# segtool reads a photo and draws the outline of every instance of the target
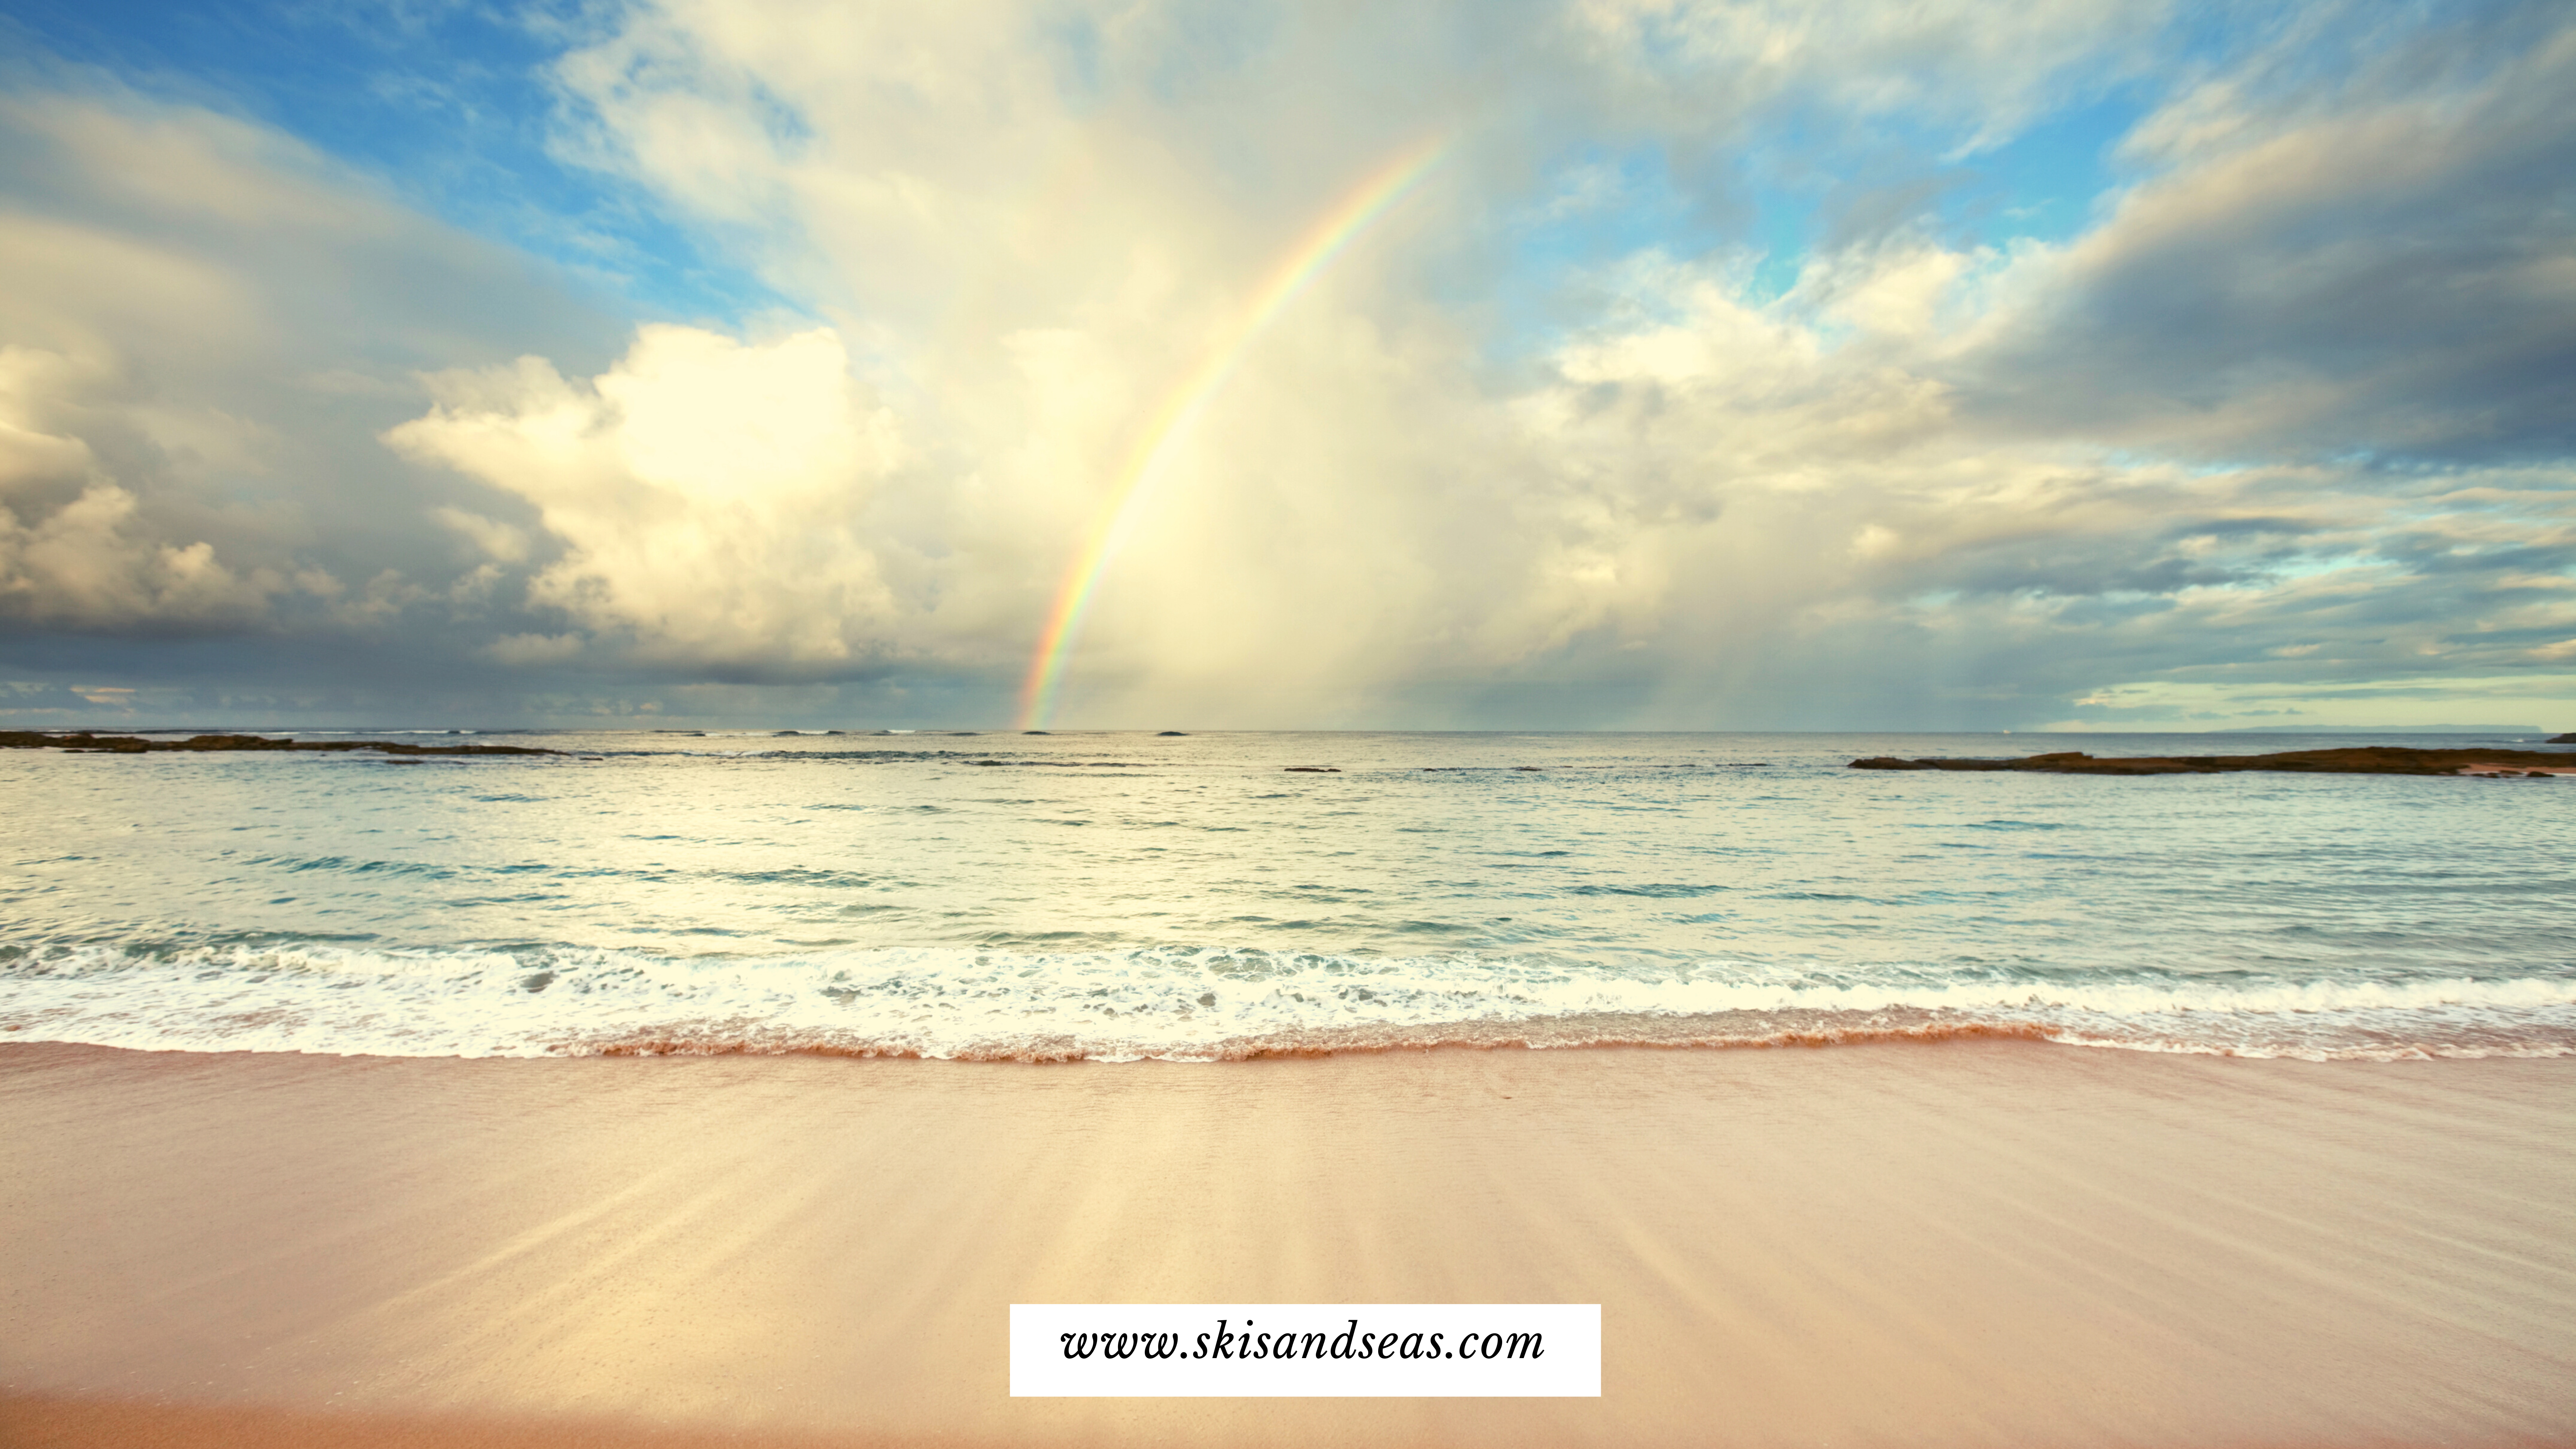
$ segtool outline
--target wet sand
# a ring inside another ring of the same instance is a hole
[[[2163,1057],[2011,1041],[1768,1051],[1448,1051],[1192,1066],[1032,1066],[812,1059],[461,1061],[135,1053],[33,1044],[0,1051],[0,1443],[29,1444],[1691,1444],[2521,1444],[2576,1441],[2576,1060],[2318,1064]],[[1601,1302],[1604,1394],[1599,1400],[1012,1400],[1005,1395],[1004,1310],[1010,1302]]]

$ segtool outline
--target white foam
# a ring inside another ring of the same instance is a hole
[[[878,1050],[934,1057],[1013,1055],[1187,1059],[1223,1055],[1243,1041],[1369,1041],[1436,1029],[1552,1026],[1571,1040],[1621,1040],[1619,1029],[1571,1032],[1571,1023],[1629,1023],[1639,1038],[1761,1039],[1766,1031],[1828,1032],[1895,1021],[2026,1029],[2061,1041],[2152,1050],[2314,1057],[2565,1053],[2576,1041],[2576,975],[2383,981],[1966,978],[1936,970],[1710,960],[1677,970],[1615,969],[1485,957],[1364,958],[1243,951],[1158,950],[1046,954],[926,948],[690,959],[586,948],[388,950],[304,944],[206,947],[152,955],[93,945],[36,949],[0,963],[0,1040],[73,1042],[134,1048],[434,1056],[533,1056],[653,1041],[709,1048]]]

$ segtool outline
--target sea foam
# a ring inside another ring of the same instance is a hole
[[[290,1051],[404,1056],[776,1052],[1031,1060],[1189,1060],[1437,1045],[1771,1045],[2016,1036],[2089,1046],[2323,1059],[2565,1054],[2576,1050],[2576,974],[2388,981],[2057,977],[1904,967],[1863,969],[1715,958],[1664,971],[1484,956],[1367,958],[1244,949],[1026,953],[947,948],[839,950],[796,955],[681,957],[568,946],[388,949],[305,942],[152,949],[95,944],[13,949],[0,962],[0,1037],[149,1049]]]

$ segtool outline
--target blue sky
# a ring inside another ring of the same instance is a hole
[[[546,78],[549,62],[584,33],[578,6],[295,4],[178,8],[129,0],[92,3],[10,5],[21,61],[32,62],[35,83],[123,86],[157,99],[255,120],[347,162],[430,217],[547,259],[614,295],[619,305],[659,318],[723,321],[783,301],[742,270],[697,245],[689,229],[614,176],[557,158],[551,146],[560,98]]]
[[[2555,720],[2576,715],[2576,296],[2575,21],[2551,5],[1778,4],[1677,0],[1357,7],[1128,2],[875,7],[753,0],[500,7],[433,0],[201,8],[8,0],[0,18],[0,714],[24,724],[271,722],[1008,724],[1054,600],[1157,443],[1169,459],[1129,510],[1065,680],[1064,725],[1770,728],[2195,728]],[[1318,219],[1426,135],[1443,158],[1260,330],[1182,435],[1159,420]]]

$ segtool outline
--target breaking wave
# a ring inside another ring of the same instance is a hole
[[[141,1049],[411,1056],[503,1056],[782,1053],[1028,1061],[1204,1061],[1429,1047],[1763,1047],[2018,1038],[2094,1047],[2324,1060],[2576,1055],[2576,974],[2369,981],[2131,973],[2118,977],[1721,959],[1632,968],[1471,955],[1383,958],[1222,949],[1035,953],[949,947],[691,958],[568,946],[402,949],[297,941],[200,945],[49,945],[0,947],[0,1041],[57,1041]]]

